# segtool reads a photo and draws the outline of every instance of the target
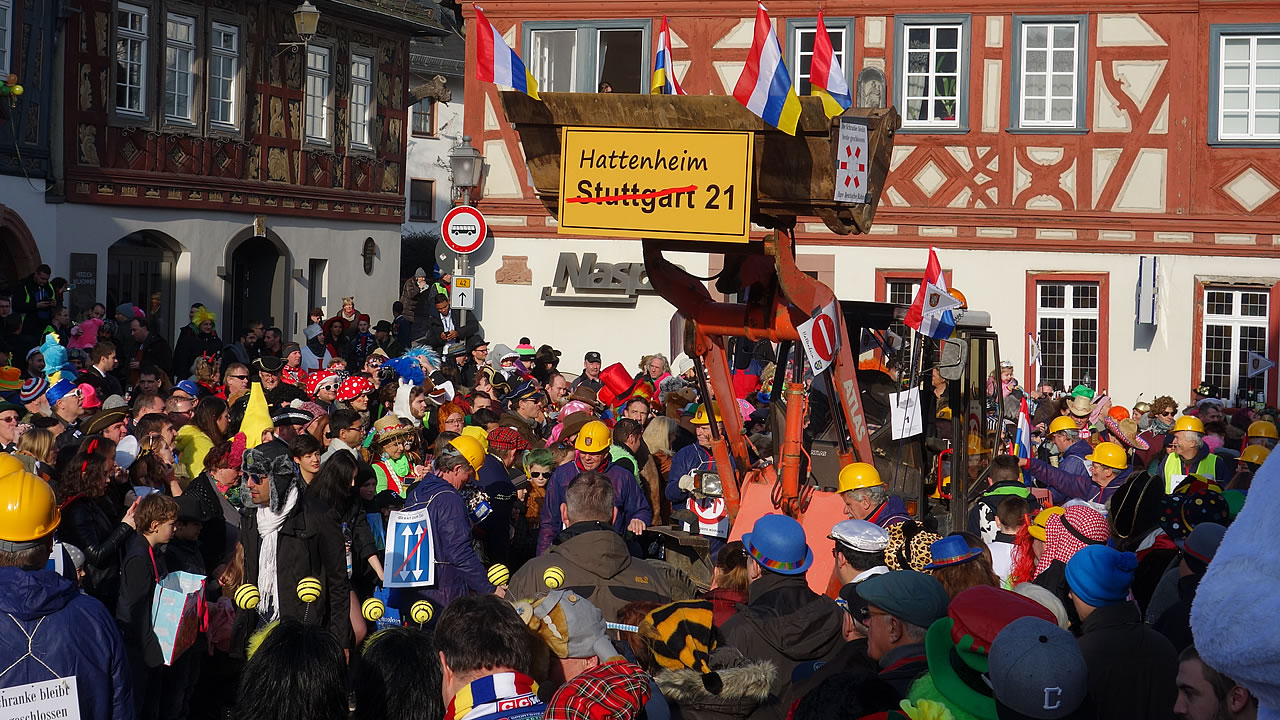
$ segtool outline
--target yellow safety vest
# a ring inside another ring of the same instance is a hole
[[[1182,458],[1175,453],[1168,455],[1164,468],[1164,477],[1166,485],[1166,494],[1171,494],[1175,488],[1174,478],[1185,475],[1182,469]],[[1210,453],[1196,465],[1194,473],[1211,480],[1216,478],[1217,463],[1219,459],[1214,453]]]

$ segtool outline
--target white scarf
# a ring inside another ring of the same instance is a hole
[[[266,621],[277,620],[280,615],[277,562],[279,530],[298,502],[299,489],[295,486],[290,488],[285,502],[278,513],[272,511],[269,506],[257,508],[257,528],[261,541],[259,549],[258,570],[258,585],[263,602],[258,609],[260,616]]]

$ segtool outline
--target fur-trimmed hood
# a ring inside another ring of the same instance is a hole
[[[701,674],[691,669],[663,670],[653,678],[666,699],[680,706],[684,718],[731,718],[746,717],[770,697],[770,691],[777,674],[777,667],[769,661],[750,661],[737,656],[738,664],[728,667],[719,667],[720,651],[713,655],[711,666],[723,686],[718,694],[710,693]]]

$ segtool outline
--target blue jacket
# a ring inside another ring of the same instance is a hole
[[[476,525],[475,533],[482,543],[488,564],[497,563],[509,564],[513,507],[515,502],[516,489],[509,477],[508,470],[498,458],[492,455],[486,455],[484,462],[476,476],[476,482],[489,496],[491,512],[484,520]]]
[[[886,529],[911,519],[911,515],[907,511],[905,503],[900,496],[888,495],[885,500],[866,520]]]
[[[1054,505],[1061,505],[1066,499],[1083,496],[1064,493],[1059,487],[1047,479],[1047,475],[1042,476],[1042,472],[1046,467],[1055,470],[1054,475],[1059,482],[1073,488],[1085,487],[1082,483],[1096,487],[1092,480],[1085,458],[1092,453],[1092,447],[1087,440],[1081,439],[1076,442],[1060,455],[1056,469],[1048,463],[1031,458],[1028,469],[1033,477],[1050,490]],[[1077,476],[1068,482],[1065,476]],[[1118,487],[1119,483],[1112,483]]]
[[[629,522],[634,519],[640,519],[647,527],[652,521],[652,509],[638,482],[630,472],[611,462],[598,470],[610,478],[615,493],[615,506],[619,510],[612,526],[622,536]],[[576,459],[574,462],[562,465],[554,471],[546,489],[546,497],[542,507],[537,548],[537,553],[541,554],[550,547],[555,536],[562,530],[560,506],[564,501],[568,484],[584,470]]]
[[[0,676],[0,689],[69,676],[76,676],[79,695],[80,714],[83,720],[131,720],[135,717],[131,675],[122,639],[113,617],[99,601],[81,593],[73,583],[50,570],[28,571],[13,567],[0,567],[0,612],[9,617],[0,622],[0,654],[5,666],[17,662]]]
[[[404,511],[412,511],[427,507],[432,529],[435,554],[435,583],[433,587],[405,589],[401,593],[403,607],[408,608],[416,599],[425,598],[435,603],[438,612],[453,600],[473,592],[484,594],[494,592],[495,588],[487,579],[487,572],[471,543],[472,533],[468,510],[459,492],[438,475],[431,473],[409,490]]]
[[[680,449],[673,457],[671,466],[667,474],[668,479],[665,490],[666,497],[674,504],[682,504],[691,497],[688,492],[679,488],[679,482],[682,477],[699,468],[715,472],[716,465],[714,457],[708,449],[702,447],[695,443]]]
[[[1131,468],[1127,467],[1123,470],[1104,488],[1099,488],[1088,472],[1082,475],[1066,471],[1061,466],[1057,467],[1031,457],[1027,468],[1034,477],[1049,487],[1058,504],[1066,500],[1078,499],[1105,504],[1120,486],[1126,483],[1131,473]]]

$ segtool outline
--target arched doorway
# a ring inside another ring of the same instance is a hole
[[[154,320],[157,313],[153,311],[151,300],[154,293],[159,293],[159,334],[171,342],[174,338],[174,298],[176,286],[175,269],[180,248],[177,242],[166,234],[150,230],[143,230],[129,234],[112,244],[108,250],[107,276],[105,301],[109,317],[117,306],[127,302],[141,308]]]
[[[269,326],[279,326],[289,335],[288,319],[289,305],[287,278],[289,269],[289,255],[278,237],[253,236],[251,230],[246,230],[229,243],[229,287],[225,304],[226,323],[223,335],[228,342],[233,342],[235,334],[251,322],[260,321]]]
[[[41,263],[40,255],[32,233],[18,214],[10,208],[0,205],[0,291],[10,292]]]

